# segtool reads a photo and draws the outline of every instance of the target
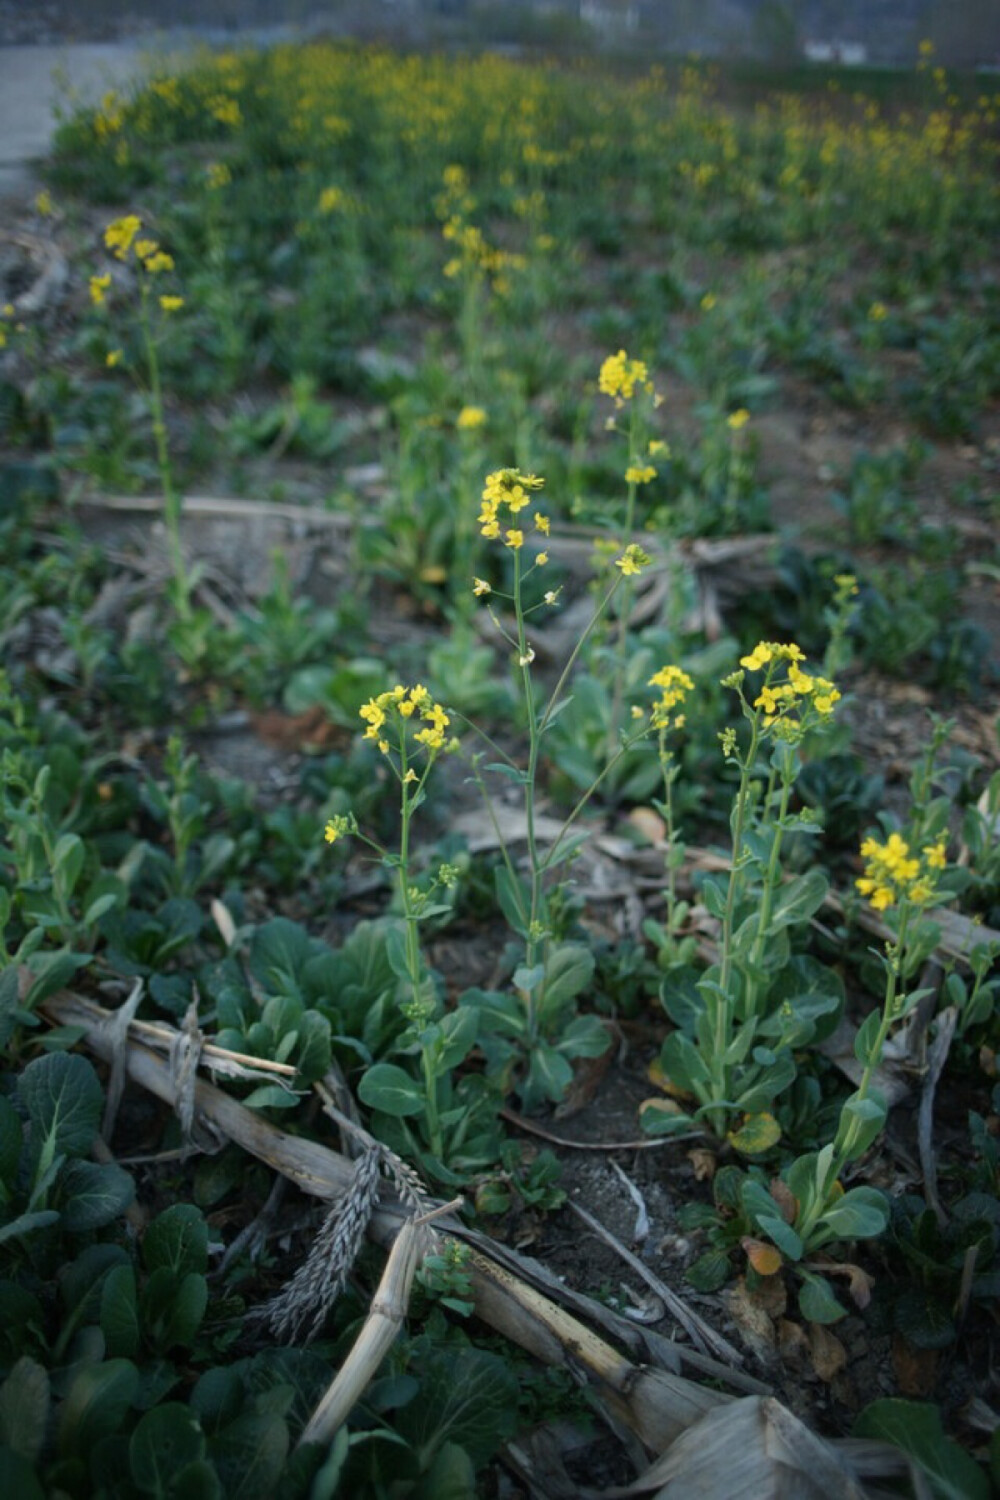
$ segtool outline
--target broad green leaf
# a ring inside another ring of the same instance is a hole
[[[561,1032],[557,1047],[567,1058],[602,1056],[608,1049],[612,1040],[610,1032],[597,1015],[588,1014],[575,1017]]]
[[[713,1292],[725,1285],[732,1275],[732,1267],[728,1253],[721,1249],[710,1249],[702,1254],[685,1272],[685,1279],[700,1292]]]
[[[540,1041],[531,1051],[527,1076],[521,1089],[526,1106],[533,1107],[545,1100],[556,1103],[563,1098],[572,1080],[572,1067],[556,1048]]]
[[[227,1366],[212,1368],[200,1376],[191,1394],[191,1407],[198,1417],[203,1431],[213,1437],[238,1416],[243,1405],[245,1396],[244,1384],[236,1368]]]
[[[879,1135],[885,1125],[887,1110],[882,1096],[873,1090],[863,1099],[856,1093],[849,1096],[842,1107],[835,1144],[838,1150],[845,1149],[849,1136],[851,1140],[850,1160],[856,1160]]]
[[[750,1156],[760,1154],[772,1148],[781,1139],[781,1128],[774,1116],[766,1112],[747,1116],[740,1128],[727,1134],[727,1140],[741,1154]]]
[[[884,1195],[875,1188],[859,1187],[850,1190],[837,1200],[823,1215],[822,1223],[840,1239],[870,1238],[882,1234],[888,1221],[889,1207]]]
[[[312,1083],[324,1076],[331,1064],[331,1027],[328,1019],[315,1010],[309,1010],[302,1016],[299,1027],[299,1042],[295,1061],[302,1083]]]
[[[105,1338],[108,1354],[113,1357],[134,1358],[139,1352],[140,1338],[135,1274],[132,1265],[113,1266],[105,1279],[101,1295],[100,1325]]]
[[[200,1459],[175,1473],[170,1490],[170,1500],[222,1500],[222,1489],[214,1466],[206,1459]]]
[[[798,1300],[800,1312],[807,1321],[830,1325],[846,1316],[846,1310],[838,1301],[829,1282],[823,1277],[810,1273],[805,1280],[799,1292]]]
[[[914,1347],[922,1349],[944,1349],[953,1344],[958,1336],[957,1326],[948,1307],[924,1287],[914,1285],[907,1288],[896,1298],[893,1307],[893,1327]]]
[[[939,1408],[931,1403],[920,1403],[897,1398],[883,1398],[872,1403],[862,1411],[854,1425],[853,1436],[885,1440],[904,1451],[923,1473],[936,1500],[989,1500],[991,1489],[986,1473],[957,1443],[947,1437],[943,1430]]]
[[[301,1096],[277,1084],[262,1084],[252,1091],[243,1101],[244,1106],[251,1109],[275,1108],[280,1109],[293,1109],[299,1104]]]
[[[71,1161],[64,1169],[60,1178],[60,1192],[63,1203],[62,1218],[65,1228],[73,1233],[101,1228],[122,1214],[135,1198],[134,1181],[126,1171],[115,1163],[100,1164],[86,1161]]]
[[[582,993],[592,980],[595,967],[595,958],[590,949],[580,944],[563,944],[553,949],[546,960],[545,967],[544,1010],[551,1014],[559,1010]]]
[[[366,1071],[359,1083],[357,1092],[361,1101],[369,1107],[398,1118],[421,1114],[424,1109],[424,1097],[420,1086],[401,1068],[393,1064],[379,1063]]]
[[[286,1462],[289,1445],[288,1429],[284,1420],[276,1416],[264,1417],[252,1412],[246,1412],[231,1423],[209,1444],[209,1452],[228,1500],[272,1500]]]
[[[877,1047],[883,1017],[881,1012],[877,1010],[869,1014],[859,1028],[855,1037],[854,1050],[857,1060],[865,1067],[877,1065],[879,1058]]]
[[[138,1371],[129,1360],[115,1359],[84,1366],[75,1375],[59,1413],[57,1439],[60,1455],[66,1456],[76,1453],[85,1454],[104,1437],[113,1435],[120,1430],[138,1388],[139,1380]]]
[[[269,995],[301,996],[300,983],[303,971],[313,951],[311,937],[301,925],[283,917],[277,917],[261,925],[255,931],[248,957],[248,969]]]
[[[49,1376],[44,1367],[29,1357],[24,1356],[16,1362],[0,1389],[0,1442],[29,1462],[35,1462],[40,1455],[44,1442],[50,1403]]]
[[[0,1227],[0,1245],[10,1239],[21,1238],[58,1221],[60,1217],[59,1212],[52,1210],[41,1210],[20,1215],[15,1219],[7,1224]]]
[[[437,1452],[428,1470],[422,1477],[416,1494],[418,1500],[476,1500],[475,1470],[471,1459],[464,1448],[452,1442],[446,1442]]]
[[[441,1037],[440,1050],[436,1057],[436,1068],[442,1073],[456,1067],[465,1060],[475,1043],[479,1027],[480,1013],[472,1007],[463,1007],[450,1012],[444,1016],[440,1024]]]
[[[96,1322],[105,1279],[113,1267],[131,1264],[126,1251],[119,1245],[108,1243],[96,1243],[85,1247],[60,1275],[60,1294],[67,1312],[76,1312],[80,1322],[93,1318]]]
[[[82,840],[77,834],[64,833],[57,841],[53,851],[52,862],[52,873],[67,896],[72,895],[84,866],[86,850]]]
[[[143,1262],[149,1272],[165,1267],[178,1276],[191,1272],[205,1273],[208,1262],[208,1228],[201,1211],[192,1205],[174,1204],[156,1217],[147,1230],[142,1243]]]
[[[205,1439],[198,1422],[189,1407],[177,1402],[166,1402],[149,1411],[140,1419],[129,1441],[129,1461],[133,1482],[142,1493],[163,1496],[179,1472],[202,1458],[205,1451]]]
[[[459,997],[459,1008],[474,1007],[480,1015],[479,1030],[480,1037],[492,1034],[511,1036],[523,1036],[527,1029],[527,1019],[523,1003],[515,995],[470,988]]]
[[[505,866],[501,865],[496,868],[494,877],[498,903],[505,919],[514,932],[523,937],[527,935],[527,914],[530,909],[530,895],[524,881],[512,878]]]
[[[829,887],[828,879],[822,869],[814,868],[782,885],[777,892],[770,919],[771,930],[778,930],[786,926],[806,922],[816,913],[825,900]]]
[[[205,1316],[208,1303],[208,1285],[204,1276],[196,1272],[190,1272],[183,1277],[173,1300],[162,1338],[161,1347],[165,1353],[173,1348],[190,1348]]]
[[[418,1369],[421,1386],[420,1397],[402,1409],[396,1417],[396,1428],[419,1453],[421,1470],[426,1470],[446,1444],[454,1444],[464,1449],[475,1466],[487,1460],[503,1440],[514,1431],[519,1383],[507,1362],[499,1356],[475,1349],[457,1350],[433,1350],[421,1360]]]
[[[72,1156],[87,1155],[98,1128],[103,1102],[101,1086],[94,1068],[86,1059],[76,1055],[56,1053],[40,1057],[28,1064],[18,1078],[18,1094],[29,1114],[33,1150],[40,1155],[46,1142],[52,1142],[54,1151]]]

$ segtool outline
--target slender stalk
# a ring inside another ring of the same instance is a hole
[[[190,618],[189,585],[180,538],[181,498],[175,487],[170,463],[159,360],[149,316],[149,291],[144,281],[141,285],[140,320],[149,378],[149,389],[154,439],[164,505],[164,519],[174,578],[174,602],[179,616],[184,619]]]
[[[762,958],[769,930],[775,892],[780,884],[780,853],[788,807],[795,778],[793,766],[790,773],[786,771],[782,777],[782,786],[778,814],[774,823],[769,860],[758,915],[758,923],[752,946],[743,1005],[744,1020],[752,1017],[756,1010],[758,983],[754,976]],[[765,807],[769,805],[773,791],[774,768]]]
[[[407,781],[408,769],[405,729],[401,725],[399,735],[401,794],[401,836],[398,875],[400,895],[406,927],[406,965],[412,993],[414,1024],[419,1025],[422,1008],[421,987],[422,971],[418,930],[418,918],[411,899],[409,862],[410,832],[413,804],[422,789],[430,767],[430,757],[412,795],[410,789],[415,784]],[[438,1106],[436,1077],[430,1049],[421,1043],[421,1061],[424,1080],[424,1109],[431,1151],[439,1159],[443,1159],[443,1143]]]
[[[631,578],[626,578],[619,611],[612,707],[607,752],[611,756],[617,741],[622,711],[627,661],[627,636],[633,597],[633,587]],[[637,486],[634,480],[628,479],[625,523],[624,548],[631,544],[635,521],[635,506]],[[629,471],[638,462],[637,450],[639,443],[636,404],[632,403],[630,410],[629,435]]]
[[[519,662],[526,710],[529,739],[529,753],[524,795],[530,880],[530,901],[526,947],[526,964],[529,969],[535,966],[537,959],[543,873],[538,854],[535,826],[535,799],[540,730],[533,697],[530,664],[521,591],[521,565],[519,548],[514,550],[514,600],[518,637]],[[532,992],[527,995],[529,1040],[532,1045],[536,1038],[536,1008]]]
[[[623,579],[623,575],[619,573],[614,579],[610,588],[598,605],[586,627],[580,636],[569,657],[550,697],[549,702],[538,726],[538,736],[543,734],[548,724],[555,706],[559,702],[561,693],[576,661],[584,645],[598,622],[606,610]]]

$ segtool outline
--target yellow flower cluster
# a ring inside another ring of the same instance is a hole
[[[639,546],[633,543],[627,547],[621,557],[617,558],[615,564],[621,571],[623,576],[634,576],[639,574],[645,566],[648,566],[651,560],[648,554]]]
[[[414,734],[414,739],[433,754],[445,747],[445,732],[452,721],[440,705],[435,703],[427,689],[419,684],[409,689],[398,683],[392,689],[369,700],[358,712],[367,725],[363,738],[375,740],[382,754],[388,754],[390,746],[384,735],[385,726],[393,718],[404,721],[418,715],[424,726]]]
[[[460,411],[456,420],[456,427],[462,431],[469,431],[477,429],[485,424],[488,419],[486,410],[478,406],[464,406]]]
[[[324,836],[326,842],[332,844],[341,838],[347,837],[357,831],[357,823],[353,814],[337,815],[326,822]]]
[[[653,385],[649,382],[647,365],[643,361],[629,358],[625,350],[621,348],[616,354],[607,357],[602,364],[599,374],[598,386],[602,393],[614,398],[619,406],[632,399],[638,387],[653,395]]]
[[[501,512],[505,508],[513,518],[531,502],[531,492],[542,488],[545,480],[532,474],[524,475],[517,468],[496,470],[487,476],[482,494],[481,510],[478,518],[482,536],[488,539],[498,539],[501,534]],[[515,528],[506,533],[506,545],[516,549],[523,545],[523,532]],[[536,512],[534,525],[546,535],[549,529],[548,517]]]
[[[855,881],[857,890],[867,898],[874,909],[883,911],[900,900],[906,899],[916,904],[925,905],[935,898],[935,872],[945,868],[947,861],[945,841],[924,846],[918,857],[899,833],[892,833],[883,845],[870,836],[861,844],[861,855],[866,860],[864,876]]]
[[[753,708],[764,709],[764,728],[769,728],[779,719],[786,721],[788,727],[796,726],[798,721],[789,716],[807,705],[811,706],[821,718],[829,718],[841,696],[833,682],[817,674],[805,673],[800,665],[806,658],[796,643],[758,642],[750,654],[740,658],[740,665],[751,672],[767,669],[768,676],[753,704]],[[776,683],[772,675],[783,663],[786,667],[785,681]]]
[[[654,728],[682,728],[685,720],[683,713],[671,720],[670,716],[673,709],[684,703],[688,693],[694,690],[694,680],[682,669],[675,665],[666,665],[657,671],[649,680],[649,685],[661,688],[661,696],[652,707],[651,723]]]
[[[139,238],[142,227],[142,220],[136,215],[127,215],[111,222],[105,229],[104,243],[117,259],[124,262],[132,251],[146,273],[151,276],[174,270],[175,264],[173,257],[161,248],[156,240],[146,237]],[[104,306],[107,291],[111,284],[111,276],[106,274],[91,276],[89,284],[90,297],[96,307]],[[174,294],[164,294],[159,297],[160,306],[166,312],[176,311],[184,305],[184,298]]]
[[[640,485],[651,482],[657,476],[657,469],[651,465],[637,465],[633,464],[628,467],[625,473],[626,483]]]

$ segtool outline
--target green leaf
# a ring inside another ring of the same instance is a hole
[[[527,1032],[527,1019],[523,1003],[515,995],[470,988],[459,997],[459,1008],[472,1007],[479,1013],[479,1036],[494,1034],[522,1037]]]
[[[131,1264],[127,1254],[121,1246],[109,1243],[86,1245],[60,1275],[60,1294],[67,1313],[76,1313],[79,1323],[97,1317],[104,1280],[114,1266]]]
[[[727,1140],[741,1154],[750,1156],[760,1154],[772,1148],[781,1139],[781,1128],[774,1116],[766,1112],[749,1115],[740,1128],[727,1134]]]
[[[441,1038],[440,1049],[435,1058],[435,1066],[440,1075],[456,1067],[465,1060],[475,1043],[479,1027],[480,1014],[475,1008],[465,1007],[450,1012],[444,1016],[440,1024]]]
[[[127,1172],[115,1163],[100,1164],[86,1161],[71,1161],[64,1169],[60,1178],[60,1192],[64,1202],[62,1217],[65,1228],[74,1233],[100,1228],[112,1222],[131,1204],[135,1195],[134,1181]]]
[[[475,1470],[470,1457],[465,1449],[452,1442],[446,1442],[437,1452],[430,1467],[422,1477],[416,1493],[416,1500],[475,1500],[476,1494]]]
[[[272,1500],[286,1461],[289,1445],[288,1429],[284,1419],[275,1415],[265,1417],[253,1412],[247,1412],[230,1423],[219,1436],[210,1441],[209,1452],[228,1500]]]
[[[301,1081],[308,1084],[316,1081],[326,1073],[330,1066],[332,1057],[331,1042],[331,1027],[328,1019],[315,1010],[309,1010],[302,1016],[299,1026],[299,1041],[295,1061]]]
[[[57,1053],[40,1057],[28,1064],[18,1078],[18,1094],[29,1115],[33,1151],[39,1158],[47,1142],[51,1144],[52,1153],[80,1156],[87,1155],[98,1128],[103,1102],[101,1086],[94,1068],[86,1059],[76,1055]]]
[[[204,1276],[196,1272],[190,1272],[183,1277],[172,1304],[159,1347],[165,1352],[173,1348],[189,1348],[192,1344],[204,1318],[208,1303],[208,1285]]]
[[[242,1101],[245,1107],[252,1109],[262,1109],[266,1108],[293,1109],[299,1104],[301,1096],[277,1084],[262,1084],[256,1088]]]
[[[155,1407],[141,1418],[129,1440],[129,1461],[133,1482],[142,1493],[163,1496],[181,1470],[201,1459],[205,1451],[205,1439],[197,1420],[189,1407],[177,1402],[168,1402]]]
[[[729,1254],[723,1249],[710,1249],[701,1255],[685,1272],[685,1279],[699,1291],[707,1293],[719,1290],[731,1278],[732,1270]]]
[[[958,1333],[957,1326],[948,1308],[923,1287],[911,1286],[901,1293],[893,1306],[893,1326],[916,1349],[945,1349],[956,1341]]]
[[[779,887],[771,914],[770,925],[771,930],[778,930],[784,927],[808,921],[821,907],[829,889],[829,882],[824,872],[818,868],[814,868]]]
[[[933,1404],[914,1402],[898,1398],[884,1398],[874,1402],[864,1409],[854,1424],[853,1436],[886,1440],[906,1453],[926,1477],[935,1500],[990,1500],[990,1483],[984,1471],[959,1445],[944,1434],[939,1408]]]
[[[29,1357],[23,1356],[14,1365],[0,1390],[0,1442],[29,1462],[36,1462],[42,1450],[48,1420],[50,1401],[49,1375],[44,1367]]]
[[[572,1067],[556,1048],[541,1041],[531,1050],[527,1077],[520,1088],[525,1104],[532,1107],[543,1100],[557,1102],[563,1098],[572,1080]]]
[[[399,1066],[379,1062],[365,1072],[358,1086],[358,1097],[368,1107],[397,1118],[415,1116],[424,1112],[424,1097],[420,1086]]]
[[[842,1106],[835,1145],[838,1150],[844,1148],[850,1130],[852,1136],[851,1159],[857,1159],[880,1134],[884,1126],[887,1115],[886,1106],[881,1096],[874,1091],[862,1100],[857,1093],[850,1095]]]
[[[165,1267],[178,1276],[191,1272],[205,1273],[208,1263],[208,1227],[200,1210],[189,1204],[174,1204],[156,1217],[147,1230],[142,1243],[143,1262],[148,1271],[152,1272]]]
[[[58,1221],[60,1217],[59,1212],[52,1210],[41,1210],[20,1215],[15,1219],[0,1228],[0,1245],[10,1239],[19,1238],[45,1227]]]
[[[588,1014],[577,1017],[562,1029],[556,1048],[568,1058],[601,1056],[608,1050],[612,1040],[610,1032],[597,1015]]]
[[[829,1282],[826,1278],[809,1273],[800,1289],[798,1300],[800,1312],[807,1321],[823,1324],[830,1324],[838,1321],[846,1315],[846,1311],[838,1301]]]
[[[869,1014],[859,1028],[855,1037],[854,1050],[856,1058],[864,1067],[875,1066],[879,1062],[878,1040],[883,1018],[881,1012],[876,1010]]]
[[[239,1415],[245,1396],[244,1385],[237,1370],[228,1366],[215,1368],[205,1371],[198,1380],[191,1394],[191,1407],[198,1417],[203,1431],[211,1437],[219,1432]]]
[[[120,1430],[138,1389],[139,1379],[138,1371],[130,1361],[122,1358],[84,1366],[75,1375],[59,1413],[57,1439],[60,1455],[85,1454],[103,1438],[115,1434]]]
[[[77,834],[65,833],[57,840],[52,857],[52,872],[67,897],[72,895],[83,869],[85,858],[85,847],[81,838]]]
[[[113,1357],[135,1358],[139,1350],[140,1338],[135,1274],[132,1266],[128,1264],[113,1267],[105,1279],[101,1296],[100,1325],[105,1338],[108,1354]]]
[[[545,979],[543,1008],[548,1015],[557,1012],[583,992],[592,980],[595,968],[595,958],[590,949],[580,944],[565,944],[552,949],[545,963]]]
[[[399,1411],[394,1424],[419,1455],[421,1469],[425,1471],[448,1443],[464,1449],[476,1467],[486,1462],[502,1441],[513,1432],[516,1422],[519,1382],[507,1362],[501,1357],[476,1349],[459,1350],[432,1350],[419,1361],[420,1397]]]
[[[498,903],[505,919],[514,932],[523,937],[527,936],[527,914],[530,909],[530,894],[524,882],[511,876],[504,864],[496,868],[494,877]]]
[[[859,1187],[850,1190],[837,1200],[833,1206],[824,1212],[821,1222],[840,1239],[870,1238],[880,1235],[885,1229],[889,1215],[888,1203],[883,1194],[876,1189],[868,1187]]]

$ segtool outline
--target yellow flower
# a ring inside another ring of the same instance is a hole
[[[476,406],[464,406],[459,413],[455,423],[459,430],[474,430],[487,423],[487,413],[484,408]]]
[[[535,512],[534,517],[535,528],[547,536],[550,534],[550,522],[547,516],[539,512]]]
[[[555,605],[557,601],[560,590],[550,590],[545,593],[543,597],[543,602],[548,605]]]
[[[143,261],[146,272],[153,275],[174,269],[174,261],[170,253],[158,250]]]
[[[507,531],[505,535],[505,545],[514,550],[518,550],[523,546],[524,540],[524,534],[522,530],[512,528]]]
[[[602,364],[598,379],[599,388],[601,392],[614,398],[620,403],[632,399],[637,385],[645,387],[648,380],[647,366],[643,361],[630,359],[624,349],[620,349],[617,354],[607,357]]]
[[[142,220],[136,215],[126,215],[108,224],[104,234],[104,241],[107,248],[112,251],[119,260],[125,260],[132,245],[142,226]]]
[[[619,568],[624,576],[631,576],[638,575],[644,567],[650,563],[650,557],[637,544],[630,544],[622,555],[615,560],[615,565]]]
[[[926,846],[922,850],[929,867],[935,869],[944,869],[947,863],[946,844],[943,840],[935,844]]]
[[[873,322],[880,322],[885,320],[888,316],[888,312],[884,302],[877,301],[872,303],[868,310],[868,319]]]
[[[649,442],[648,447],[649,456],[654,457],[660,456],[666,458],[670,458],[670,449],[668,443],[662,440],[654,439]]]
[[[407,784],[412,784],[418,780],[417,773],[410,767],[402,779],[404,785]]]
[[[155,254],[159,248],[158,244],[155,240],[147,239],[140,239],[135,242],[134,247],[134,251],[137,258],[143,260]]]
[[[231,170],[225,163],[212,162],[207,165],[205,172],[207,187],[211,190],[218,190],[227,185],[231,182]]]
[[[538,553],[536,560],[536,566],[545,566],[549,559],[548,553],[543,551]]]
[[[108,368],[115,368],[120,362],[122,358],[122,349],[115,349],[107,353],[105,362]]]
[[[89,289],[91,300],[94,306],[101,307],[105,305],[106,293],[111,284],[111,278],[110,274],[90,276]]]
[[[328,820],[325,826],[324,835],[326,842],[333,844],[338,839],[349,835],[357,830],[357,823],[352,813],[345,815],[338,815]]]
[[[708,291],[702,298],[700,304],[702,310],[706,311],[710,311],[716,306],[717,300],[716,295]]]
[[[45,217],[52,215],[54,211],[51,196],[47,190],[43,190],[36,195],[35,203],[35,207],[38,213]]]
[[[160,305],[163,311],[169,313],[180,309],[184,304],[184,298],[174,295],[161,295],[159,299]]]
[[[631,465],[626,469],[625,478],[627,483],[639,485],[649,483],[656,477],[657,471],[652,465],[639,466]]]
[[[475,577],[473,584],[473,593],[477,596],[482,596],[491,593],[491,585],[485,580]]]
[[[760,642],[749,655],[740,658],[740,665],[751,671],[758,671],[772,660],[772,652],[770,646],[764,642]]]
[[[331,214],[344,205],[345,195],[342,188],[338,186],[329,186],[320,193],[317,207],[320,214],[325,216]]]
[[[734,432],[739,431],[746,425],[749,420],[749,414],[748,410],[744,408],[740,408],[732,413],[727,420],[728,427]]]

